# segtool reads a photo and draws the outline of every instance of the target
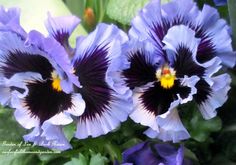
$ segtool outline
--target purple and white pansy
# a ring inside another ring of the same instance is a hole
[[[127,52],[127,58],[130,63],[130,67],[122,72],[127,84],[133,91],[134,111],[129,115],[134,121],[150,127],[145,133],[150,137],[157,137],[165,141],[177,141],[189,138],[189,134],[182,124],[178,114],[177,105],[192,101],[196,102],[200,111],[205,119],[209,119],[216,116],[216,108],[220,107],[227,99],[227,94],[229,89],[231,80],[229,74],[224,74],[215,76],[215,73],[220,70],[222,64],[229,67],[234,67],[236,58],[231,45],[231,39],[228,32],[228,27],[225,21],[219,18],[219,15],[215,9],[205,5],[201,12],[193,1],[186,0],[174,0],[168,4],[161,5],[159,0],[153,0],[141,10],[137,16],[132,21],[131,28],[129,32],[130,42],[130,46]],[[136,43],[144,43],[139,46]]]
[[[8,105],[15,109],[15,118],[22,126],[28,129],[34,128],[30,134],[24,136],[25,140],[42,146],[64,150],[71,147],[62,131],[62,127],[75,121],[77,125],[76,137],[81,139],[89,136],[96,137],[107,133],[118,127],[121,122],[126,120],[132,108],[132,101],[131,97],[132,93],[128,87],[124,86],[125,82],[121,77],[121,71],[129,66],[124,55],[122,58],[122,44],[128,40],[127,35],[123,32],[113,25],[99,24],[94,32],[85,37],[82,36],[78,38],[76,48],[72,48],[69,44],[68,39],[72,32],[79,23],[79,19],[73,16],[52,18],[49,13],[46,23],[45,23],[49,33],[49,37],[45,37],[40,33],[36,31],[31,31],[23,36],[15,31],[9,30],[4,30],[0,31],[1,55],[0,67],[1,75],[1,104]]]
[[[70,66],[70,61],[64,48],[54,39],[49,37],[45,37],[37,31],[30,31],[25,38],[15,32],[5,30],[0,32],[1,54],[0,67],[1,73],[4,77],[1,83],[5,92],[5,98],[9,98],[8,103],[11,107],[16,109],[14,114],[17,121],[24,127],[28,129],[35,128],[30,134],[24,136],[24,140],[33,142],[38,145],[64,150],[71,147],[61,130],[61,126],[71,123],[73,120],[71,116],[80,116],[84,111],[85,107],[85,103],[79,93],[74,93],[72,90],[73,85],[80,85],[75,75],[72,74],[74,68]],[[3,102],[7,103],[7,99]]]
[[[77,118],[77,126],[76,137],[80,139],[86,138],[89,136],[96,137],[105,134],[118,127],[120,123],[126,120],[132,109],[132,101],[131,97],[132,93],[128,87],[126,86],[121,74],[123,69],[129,67],[125,57],[122,53],[122,44],[128,40],[126,34],[113,25],[107,25],[102,23],[97,26],[95,30],[86,37],[78,38],[77,42],[75,55],[72,61],[75,70],[75,74],[78,75],[82,88],[76,88],[75,91],[81,94],[86,104],[85,112]]]

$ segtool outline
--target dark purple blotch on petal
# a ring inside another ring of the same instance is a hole
[[[195,86],[196,86],[197,90],[197,94],[193,95],[193,97],[197,104],[201,105],[202,103],[206,101],[211,94],[212,92],[212,90],[209,84],[203,79],[203,78],[199,80]]]
[[[107,55],[108,53],[108,48],[105,44],[105,46],[98,46],[93,49],[94,50],[87,51],[85,55],[82,57],[77,59],[74,63],[74,67],[76,71],[75,74],[78,75],[82,88],[76,88],[77,92],[81,93],[82,97],[85,101],[86,105],[85,111],[82,116],[79,117],[80,120],[84,120],[88,119],[91,120],[95,119],[97,115],[101,116],[105,111],[109,111],[110,106],[109,108],[110,103],[112,100],[112,91],[106,81],[106,74],[109,64],[109,60]]]
[[[55,32],[54,30],[52,34],[54,39],[56,39],[65,49],[68,54],[69,57],[73,57],[75,52],[75,49],[71,48],[71,46],[69,44],[69,40],[70,34],[67,30],[61,29],[56,31]]]
[[[30,54],[26,52],[22,52],[18,50],[13,50],[15,51],[10,51],[4,56],[0,60],[1,63],[3,63],[0,68],[0,72],[4,74],[5,77],[9,78],[15,74],[17,73],[24,72],[34,72],[39,73],[41,74],[43,79],[45,79],[51,77],[51,73],[53,70],[53,68],[49,61],[44,57],[40,55],[36,54]]]
[[[200,38],[201,40],[198,46],[197,55],[196,57],[198,62],[203,63],[208,61],[215,57],[215,47],[212,40],[211,41],[212,36],[210,34],[206,34],[206,31],[203,30],[201,26],[197,26],[199,27],[192,27],[192,31],[193,29],[196,33],[195,36],[197,37],[195,38]]]
[[[190,50],[182,45],[181,44],[177,50],[177,53],[174,61],[172,65],[173,65],[174,70],[176,71],[176,75],[178,78],[182,78],[186,75],[190,77],[192,76],[196,76],[200,77],[204,76],[205,72],[205,68],[196,63],[193,58],[192,53]]]
[[[44,81],[35,80],[27,83],[27,88],[28,86],[29,91],[28,95],[24,98],[24,101],[25,105],[29,111],[30,114],[39,118],[41,124],[46,120],[47,120],[57,114],[72,107],[73,105],[72,100],[72,96],[71,94],[67,94],[62,91],[58,91],[52,88],[52,80],[48,80]]]
[[[157,116],[158,115],[165,114],[163,113],[167,112],[170,106],[173,101],[178,100],[177,94],[179,94],[182,99],[184,99],[188,97],[191,92],[191,88],[186,86],[182,86],[179,80],[175,80],[174,85],[172,88],[168,89],[163,88],[160,84],[160,82],[158,82],[154,83],[154,86],[149,88],[145,91],[143,93],[139,98],[141,102],[144,107],[148,112],[153,113]]]
[[[167,33],[170,28],[176,25],[181,25],[181,24],[186,26],[193,30],[196,34],[195,33],[196,38],[200,38],[201,40],[198,47],[197,54],[197,61],[201,63],[207,62],[216,56],[215,51],[215,47],[212,40],[212,36],[206,32],[203,28],[203,25],[195,25],[188,19],[183,18],[186,16],[176,16],[171,22],[167,19],[163,17],[161,23],[152,22],[152,27],[150,27],[153,32],[149,32],[150,37],[154,40],[155,44],[155,45],[159,46],[156,48],[161,50],[164,45],[164,43],[159,44],[161,43],[159,42],[163,40],[164,37]],[[160,40],[160,41],[157,41],[157,37]]]
[[[53,36],[61,45],[68,44],[68,42],[69,36],[70,36],[68,31],[61,29],[60,30],[53,32]]]
[[[154,67],[150,60],[147,56],[145,56],[144,52],[140,50],[141,51],[133,52],[135,53],[130,53],[128,59],[130,63],[130,68],[127,69],[123,71],[123,75],[125,79],[127,86],[131,88],[132,89],[136,87],[139,87],[148,83],[156,80],[155,74],[156,70],[156,69],[155,65]]]

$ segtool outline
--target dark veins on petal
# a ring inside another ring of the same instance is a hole
[[[67,42],[69,37],[69,33],[65,30],[61,29],[63,30],[59,30],[55,32],[53,32],[53,36],[57,41],[63,45]]]
[[[24,72],[36,72],[41,74],[44,79],[51,77],[51,72],[53,71],[53,67],[52,66],[46,58],[40,55],[34,54],[30,54],[26,52],[22,52],[18,50],[13,50],[15,51],[9,51],[8,54],[5,55],[1,61],[4,65],[3,64],[0,68],[0,72],[1,72],[8,78],[9,78],[15,74],[17,73]]]
[[[29,110],[31,115],[33,116],[37,116],[40,120],[41,125],[45,120],[46,120],[63,111],[68,109],[72,107],[73,105],[71,98],[72,98],[71,94],[67,94],[63,92],[59,92],[53,89],[52,86],[52,82],[51,80],[43,81],[35,80],[35,81],[27,83],[27,88],[28,86],[29,91],[28,95],[25,97],[24,101],[28,110]]]
[[[129,54],[130,68],[123,71],[123,74],[125,78],[126,83],[132,90],[134,87],[138,87],[147,84],[148,82],[152,82],[156,80],[155,74],[156,70],[156,67],[154,67],[150,60],[142,51],[136,51],[138,52],[131,53]]]
[[[179,94],[182,99],[184,99],[188,97],[191,92],[191,90],[190,88],[185,86],[181,86],[181,82],[180,84],[179,80],[175,80],[174,86],[172,88],[168,89],[161,87],[160,82],[156,82],[153,87],[151,87],[144,92],[139,98],[141,103],[142,103],[146,110],[156,115],[160,115],[166,112],[169,108],[171,103],[176,100],[178,99],[177,94]]]
[[[182,45],[181,44],[177,50],[177,52],[176,57],[173,65],[174,69],[176,72],[176,76],[179,77],[184,77],[184,75],[186,75],[190,77],[195,75],[199,77],[201,77],[203,76],[205,72],[205,68],[197,64],[194,60],[192,56],[192,52],[187,48]]]
[[[198,47],[197,56],[197,61],[201,63],[203,63],[215,57],[215,47],[211,39],[212,37],[211,35],[206,33],[206,32],[202,27],[201,25],[195,26],[197,25],[193,25],[193,23],[189,21],[182,16],[176,16],[174,20],[171,22],[165,18],[162,18],[162,19],[161,23],[159,23],[153,22],[152,24],[151,31],[153,31],[153,33],[151,32],[149,32],[150,37],[155,41],[159,49],[163,47],[162,43],[160,44],[157,40],[158,38],[161,42],[167,33],[170,28],[176,25],[182,25],[180,24],[187,26],[197,33],[195,35],[196,38],[200,38],[201,40]]]
[[[197,104],[201,104],[207,100],[208,98],[208,96],[210,96],[212,92],[211,88],[207,82],[203,79],[200,79],[195,86],[197,89],[197,94],[193,95],[193,97]]]
[[[197,38],[201,38],[201,40],[198,46],[197,57],[198,62],[203,63],[208,61],[215,57],[215,47],[212,41],[211,42],[211,38],[210,34],[207,35],[202,29],[201,27],[197,27],[195,31],[196,31],[196,34],[195,34]]]
[[[65,49],[69,56],[69,57],[73,57],[73,56],[75,52],[74,53],[74,49],[71,48],[69,44],[68,40],[70,36],[68,31],[63,29],[60,30],[54,31],[53,32],[53,36]]]
[[[105,111],[109,111],[109,105],[112,100],[112,91],[106,82],[105,78],[106,76],[106,72],[108,68],[109,64],[109,60],[107,56],[108,52],[108,48],[105,44],[105,46],[98,46],[93,49],[94,50],[88,51],[87,51],[85,55],[82,57],[77,59],[74,64],[74,67],[79,78],[79,80],[82,86],[82,88],[77,88],[78,92],[81,93],[82,96],[85,101],[86,105],[85,111],[81,117],[80,115],[80,120],[90,119],[91,120],[96,119],[96,115],[100,115],[101,116]]]

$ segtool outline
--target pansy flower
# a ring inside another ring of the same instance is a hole
[[[184,158],[184,148],[185,147],[181,146],[178,148],[174,148],[176,147],[169,145],[171,144],[158,144],[151,142],[143,142],[129,148],[122,153],[122,161],[121,165],[141,165],[145,164],[152,165],[190,165],[193,163],[188,159]],[[116,162],[115,165],[116,165],[120,164]]]
[[[121,122],[125,121],[132,109],[132,101],[131,97],[132,93],[126,85],[121,75],[121,71],[129,66],[127,60],[123,54],[122,55],[123,50],[122,46],[128,39],[126,34],[113,25],[99,24],[97,25],[96,29],[85,37],[81,36],[77,38],[76,48],[72,49],[68,41],[69,35],[79,23],[74,16],[69,21],[67,17],[60,17],[52,18],[50,14],[45,24],[49,32],[50,36],[54,37],[65,49],[69,57],[71,57],[73,69],[78,81],[79,81],[81,86],[74,86],[74,90],[78,93],[80,93],[86,105],[85,112],[81,116],[76,119],[77,123],[77,130],[74,136],[80,139],[86,138],[89,136],[96,137],[107,133],[113,130],[119,126]]]
[[[221,62],[228,66],[234,66],[235,62],[235,54],[232,50],[231,39],[229,35],[227,26],[224,20],[219,19],[219,15],[216,10],[206,5],[204,6],[203,11],[199,11],[195,3],[191,1],[181,0],[176,0],[161,6],[159,0],[153,0],[132,20],[132,26],[129,33],[132,42],[137,42],[146,43],[143,49],[150,53],[140,52],[135,49],[128,56],[130,63],[130,69],[125,70],[124,73],[128,86],[133,89],[134,111],[130,116],[134,121],[150,127],[145,133],[151,137],[157,137],[165,141],[170,140],[176,142],[182,139],[187,139],[189,135],[181,122],[176,108],[179,103],[183,104],[193,99],[197,103],[204,118],[208,119],[216,116],[216,108],[220,107],[227,99],[227,94],[231,78],[226,74],[212,77],[221,67]],[[186,77],[191,78],[197,76],[198,80],[192,81],[186,86],[193,90],[173,90],[176,85],[185,85],[180,80]],[[180,94],[186,91],[186,95]],[[185,101],[181,101],[184,97],[185,96]],[[154,83],[154,87],[149,85]]]
[[[16,32],[4,30],[5,31],[0,31],[0,72],[4,77],[1,83],[1,87],[8,90],[4,95],[10,95],[9,100],[11,107],[16,109],[14,114],[17,121],[24,127],[28,129],[34,128],[30,134],[23,136],[26,141],[34,142],[35,144],[51,148],[55,148],[61,150],[67,149],[71,147],[62,131],[62,125],[70,124],[73,120],[71,115],[78,116],[84,112],[85,104],[80,94],[73,92],[73,86],[75,85],[79,87],[80,84],[77,78],[73,73],[74,71],[70,64],[70,60],[64,47],[52,37],[45,37],[40,33],[36,31],[32,31],[24,38]]]
[[[80,139],[86,138],[89,136],[96,137],[107,133],[117,128],[120,124],[120,122],[125,121],[132,109],[132,101],[131,97],[132,93],[126,85],[121,75],[121,70],[128,68],[128,61],[122,53],[122,44],[128,40],[126,34],[113,25],[109,25],[101,23],[97,25],[96,29],[85,37],[79,37],[77,40],[75,55],[72,62],[76,74],[81,85],[81,88],[75,87],[75,91],[81,94],[86,106],[85,111],[81,116],[77,117],[77,130],[75,136]]]
[[[202,74],[204,67],[196,61],[196,52],[199,40],[194,37],[194,32],[190,29],[184,26],[178,26],[171,28],[169,36],[173,31],[184,39],[180,41],[181,38],[171,41],[170,44],[174,44],[175,47],[165,47],[162,51],[166,53],[164,59],[152,48],[152,44],[147,41],[146,40],[140,51],[140,46],[129,53],[128,54],[128,58],[130,62],[130,67],[122,72],[124,76],[127,84],[133,91],[134,111],[129,115],[134,121],[150,127],[153,130],[159,133],[161,129],[166,129],[165,133],[165,137],[160,139],[177,141],[188,138],[189,134],[180,121],[176,107],[180,104],[184,104],[193,99],[193,95],[197,93],[195,86],[199,79],[198,74]],[[184,71],[188,69],[188,73]],[[168,123],[168,126],[165,124]]]

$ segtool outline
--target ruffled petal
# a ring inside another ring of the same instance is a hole
[[[195,2],[191,0],[173,0],[168,3],[164,4],[161,6],[162,12],[162,18],[164,23],[165,21],[165,26],[161,26],[164,28],[166,28],[165,32],[167,32],[168,28],[175,25],[181,25],[181,24],[189,26],[196,26],[195,19],[199,14],[199,9]],[[162,39],[164,37],[163,35]],[[183,5],[184,4],[186,5]]]
[[[0,100],[1,104],[3,105],[7,105],[13,108],[17,107],[18,99],[25,97],[28,93],[28,89],[26,86],[25,81],[29,81],[37,79],[42,79],[41,75],[37,73],[30,72],[26,72],[24,73],[19,73],[15,74],[9,79],[2,77],[2,80],[0,80],[0,88],[1,90],[0,95],[2,96]]]
[[[190,136],[188,132],[184,126],[183,125],[179,117],[177,109],[174,109],[167,112],[167,113],[157,117],[157,121],[160,128],[160,130],[158,134],[157,135],[158,138],[164,141],[172,141],[175,143],[180,141],[181,140],[188,139]]]
[[[166,33],[169,27],[166,23],[162,18],[161,11],[161,5],[160,0],[152,0],[154,1],[150,1],[150,3],[145,6],[131,22],[131,28],[129,31],[129,35],[130,39],[139,40],[143,42],[150,41],[153,45],[155,49],[155,53],[165,58],[165,54],[162,49],[163,45],[162,41],[161,41],[163,37]],[[153,12],[155,13],[153,16]]]
[[[77,122],[77,130],[75,136],[79,139],[84,139],[88,137],[88,136],[97,137],[101,135],[104,135],[120,126],[120,122],[124,122],[128,118],[128,114],[132,111],[132,107],[130,103],[131,92],[127,90],[128,94],[126,98],[120,98],[116,97],[116,101],[109,104],[111,108],[105,111],[100,115],[98,114],[92,118],[86,117],[88,118],[79,118]],[[86,109],[85,112],[86,114]]]
[[[15,33],[19,35],[24,38],[25,36],[26,38],[26,33],[20,25],[20,9],[18,8],[12,8],[6,9],[2,6],[0,6],[0,30],[3,31],[10,31]]]
[[[74,16],[70,16],[52,17],[49,12],[48,15],[48,17],[46,21],[45,20],[45,25],[50,35],[52,36],[59,42],[63,45],[66,43],[64,42],[68,42],[68,39],[71,34],[78,25],[80,23],[80,19],[78,17]]]
[[[199,58],[206,58],[203,56],[208,56],[208,54],[213,54],[210,56],[219,56],[221,59],[223,64],[229,67],[233,67],[234,66],[236,61],[236,56],[234,52],[233,54],[232,41],[230,35],[228,31],[229,28],[225,20],[221,19],[220,18],[218,11],[214,8],[207,5],[204,5],[202,10],[198,17],[196,19],[203,32],[201,33],[199,32],[200,36],[202,39],[199,49]]]
[[[21,23],[20,22],[20,9],[18,8],[12,8],[6,9],[2,6],[0,6],[0,25],[7,25],[12,23],[17,24]]]
[[[20,37],[16,34],[11,32],[3,32],[1,33],[0,34],[0,48],[1,52],[0,59],[0,71],[5,77],[9,78],[15,74],[17,73],[26,72],[33,72],[40,73],[44,79],[51,77],[51,73],[53,70],[52,65],[45,56],[46,56],[45,53],[34,47],[30,46],[26,47],[24,43],[26,42]]]
[[[57,40],[65,49],[70,57],[72,57],[74,54],[74,49],[71,48],[68,40],[71,34],[78,25],[80,23],[80,19],[75,16],[53,17],[48,13],[48,18],[45,22],[45,25],[50,35],[51,36]]]
[[[35,144],[33,145],[37,145],[53,149],[62,150],[67,150],[71,148],[72,148],[62,131],[61,127],[59,126],[55,126],[48,124],[45,123],[42,127],[35,127],[33,131],[30,133],[26,135],[24,135],[24,140],[29,142],[33,142]]]
[[[53,125],[67,125],[73,122],[73,120],[70,116],[65,114],[66,113],[60,112],[62,113],[59,113],[55,115],[46,121],[52,124]]]
[[[185,47],[191,51],[193,60],[197,63],[196,59],[196,55],[199,42],[200,44],[200,39],[196,38],[195,37],[195,32],[186,26],[182,25],[178,25],[180,26],[174,26],[169,29],[162,42],[166,44],[165,45],[163,48],[164,49],[168,49],[173,51],[177,54],[178,54],[178,50],[181,46]]]
[[[216,116],[217,112],[216,109],[221,106],[225,103],[228,97],[227,96],[228,92],[230,88],[231,79],[229,75],[227,74],[223,74],[218,76],[212,77],[212,79],[213,83],[211,87],[212,90],[210,94],[205,101],[200,104],[199,105],[199,109],[205,119],[210,119]]]
[[[22,108],[23,109],[16,109],[14,113],[15,118],[17,122],[21,124],[24,128],[29,129],[33,128],[39,125],[39,121],[40,122],[38,118],[34,117],[33,118],[31,114],[30,116],[30,114],[27,110]]]
[[[85,104],[84,100],[83,100],[81,95],[78,93],[76,93],[71,96],[72,98],[72,100],[71,101],[73,106],[64,112],[67,113],[71,114],[75,116],[79,116],[82,115],[85,109]]]
[[[139,123],[145,126],[149,126],[150,127],[154,130],[158,132],[159,132],[159,130],[158,126],[156,122],[156,116],[155,114],[148,111],[145,108],[141,103],[140,105],[140,98],[142,94],[143,93],[134,93],[133,96],[133,102],[134,108],[133,112],[129,115],[131,119],[137,123]]]
[[[127,67],[126,62],[122,63],[125,59],[122,54],[122,49],[121,44],[127,41],[127,37],[124,32],[123,32],[113,25],[99,24],[95,30],[86,37],[80,38],[77,41],[76,53],[72,61],[73,65],[75,69],[75,73],[78,77],[81,84],[82,88],[77,88],[78,93],[80,93],[86,104],[85,112],[77,119],[77,125],[76,138],[82,139],[89,136],[96,137],[105,134],[118,127],[122,121],[126,120],[129,113],[132,109],[131,91],[124,85],[124,80],[122,80],[121,70]]]

